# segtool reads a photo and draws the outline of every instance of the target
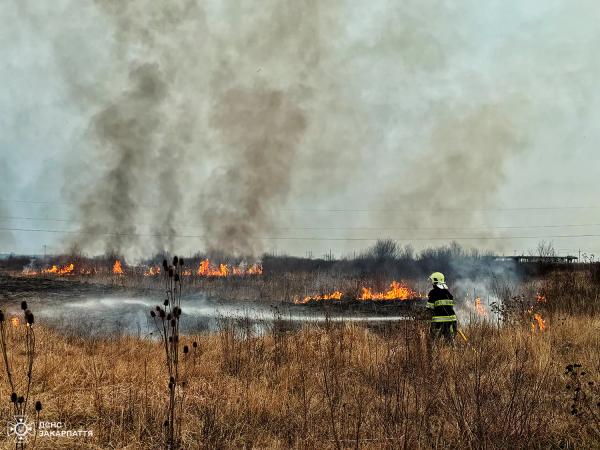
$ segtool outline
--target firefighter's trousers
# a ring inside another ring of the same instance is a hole
[[[447,341],[452,341],[456,334],[457,330],[457,321],[448,321],[446,322],[432,322],[430,329],[431,336],[435,339],[441,338]]]

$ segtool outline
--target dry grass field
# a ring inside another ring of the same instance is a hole
[[[276,331],[264,336],[251,336],[243,325],[225,324],[218,334],[186,337],[183,342],[192,350],[182,359],[185,399],[182,428],[183,448],[499,448],[597,448],[600,441],[599,416],[600,318],[554,316],[545,332],[532,332],[529,326],[514,326],[504,329],[478,323],[464,328],[470,342],[452,346],[430,344],[425,324],[412,320],[377,332],[349,324],[330,324],[294,332]],[[71,429],[93,429],[93,438],[37,439],[36,448],[118,448],[141,449],[160,448],[167,386],[160,343],[124,337],[112,339],[88,340],[38,328],[36,334],[38,345],[32,398],[42,400],[41,420],[63,420]],[[3,417],[10,416],[9,389],[4,381],[0,391]],[[9,330],[16,348],[21,335],[15,326]],[[6,448],[14,448],[14,442],[5,441]],[[574,390],[579,394],[574,408]],[[569,371],[566,366],[581,364]]]
[[[276,319],[267,333],[257,335],[248,320],[222,320],[217,332],[181,337],[177,399],[184,402],[176,417],[182,448],[312,449],[547,448],[600,448],[600,271],[597,265],[581,270],[564,270],[517,286],[499,279],[491,286],[500,303],[496,313],[460,324],[469,341],[459,339],[452,345],[430,341],[427,321],[416,319],[371,326],[331,321],[293,328]],[[66,328],[54,329],[37,322],[30,328],[6,315],[2,323],[7,357],[20,396],[26,383],[26,331],[35,330],[36,349],[28,414],[33,420],[33,402],[40,400],[43,406],[38,420],[63,423],[71,430],[91,430],[93,436],[73,438],[41,437],[27,442],[27,448],[164,449],[164,423],[167,412],[169,380],[165,366],[165,346],[161,340],[131,336],[91,337]],[[3,308],[37,291],[38,300],[64,285],[95,292],[103,286],[33,279],[24,286],[6,277],[3,282],[11,297],[6,297]],[[314,292],[331,287],[293,274],[282,278],[270,277],[232,280],[232,289],[252,289],[261,283],[268,292],[285,285],[294,294],[307,286]],[[9,383],[4,370],[0,382],[0,411],[3,418],[15,415]],[[4,448],[15,448],[14,439],[3,433],[0,442]],[[210,281],[221,296],[227,280]],[[533,318],[535,312],[542,314],[545,330]]]

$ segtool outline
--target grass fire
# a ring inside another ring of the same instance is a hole
[[[599,78],[600,2],[546,1],[511,2],[357,1],[110,0],[58,1],[0,1],[2,63],[0,107],[0,419],[5,425],[0,448],[170,450],[600,449],[600,204],[598,194],[600,126]]]
[[[475,446],[484,440],[495,445],[545,447],[567,442],[588,448],[597,438],[598,367],[595,349],[598,344],[598,263],[539,265],[515,265],[495,256],[474,256],[450,247],[436,250],[440,261],[468,259],[477,272],[466,277],[448,272],[443,283],[451,293],[460,331],[451,343],[431,336],[427,271],[432,253],[417,255],[410,260],[389,259],[384,269],[372,252],[353,259],[328,262],[267,255],[256,261],[230,259],[220,262],[201,254],[170,260],[161,256],[132,263],[123,258],[62,255],[30,260],[19,268],[16,257],[5,260],[0,278],[6,296],[0,318],[10,324],[0,332],[12,380],[0,387],[0,397],[9,398],[31,374],[31,394],[43,407],[39,415],[66,417],[80,429],[94,429],[93,437],[82,437],[76,445],[152,448],[175,442],[181,448],[235,446],[247,440],[256,448],[286,448],[290,442],[310,447],[345,448],[347,442],[366,448],[384,448],[392,442],[427,447],[436,423],[450,421],[459,424],[438,438],[450,445]],[[16,345],[27,344],[28,329],[35,330],[36,352],[13,352]],[[429,413],[433,424],[418,419],[429,404],[439,405]],[[27,299],[26,316],[20,319],[17,299]],[[57,439],[52,446],[69,447],[74,441]],[[430,389],[443,379],[452,390]],[[510,286],[496,276],[502,268],[510,279]],[[78,402],[77,417],[69,413],[70,401]],[[504,422],[484,419],[500,413]],[[158,383],[171,379],[164,393]]]

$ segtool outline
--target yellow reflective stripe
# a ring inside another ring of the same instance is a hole
[[[432,317],[432,322],[452,322],[457,320],[456,315],[450,315],[448,316],[436,316]]]
[[[440,306],[454,306],[454,302],[453,300],[445,299],[443,300],[437,300],[434,305],[435,307]]]
[[[428,308],[433,309],[435,305],[433,304],[435,303],[429,302],[426,303],[426,308]]]

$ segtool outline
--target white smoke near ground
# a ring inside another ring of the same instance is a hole
[[[301,255],[312,241],[267,239],[296,235],[291,231],[278,234],[280,227],[312,225],[317,220],[331,231],[315,232],[342,239],[357,234],[338,229],[350,225],[425,229],[392,233],[392,237],[410,240],[474,234],[468,227],[496,225],[495,220],[481,211],[527,182],[528,171],[519,162],[542,157],[550,170],[558,170],[577,141],[581,159],[593,154],[592,138],[580,139],[577,130],[584,128],[590,137],[598,104],[593,81],[600,73],[598,62],[589,56],[600,40],[597,24],[600,8],[595,3],[533,2],[526,5],[468,1],[459,5],[429,1],[320,2],[309,0],[291,3],[175,0],[170,2],[97,0],[91,4],[68,0],[49,3],[22,0],[0,7],[21,20],[25,31],[52,45],[51,59],[65,86],[61,99],[87,124],[86,130],[71,130],[60,153],[65,181],[64,196],[76,205],[71,218],[81,225],[79,236],[65,241],[91,253],[116,252],[135,257],[158,251],[189,252],[199,249],[256,255],[277,245]],[[301,209],[332,208],[339,202],[379,210],[359,218],[344,216],[313,217]],[[490,230],[471,243],[490,246]],[[542,187],[547,174],[536,173],[537,184]],[[52,124],[59,134],[69,122]],[[512,196],[515,205],[534,202]],[[435,231],[436,225],[465,231]],[[349,249],[358,244],[351,242],[337,248]],[[499,239],[491,248],[505,249]],[[305,199],[298,209],[293,199]]]
[[[498,322],[498,313],[499,309],[502,304],[502,299],[498,297],[490,285],[490,280],[457,279],[453,284],[455,301],[455,311],[460,323],[467,324],[471,322],[484,321]]]

